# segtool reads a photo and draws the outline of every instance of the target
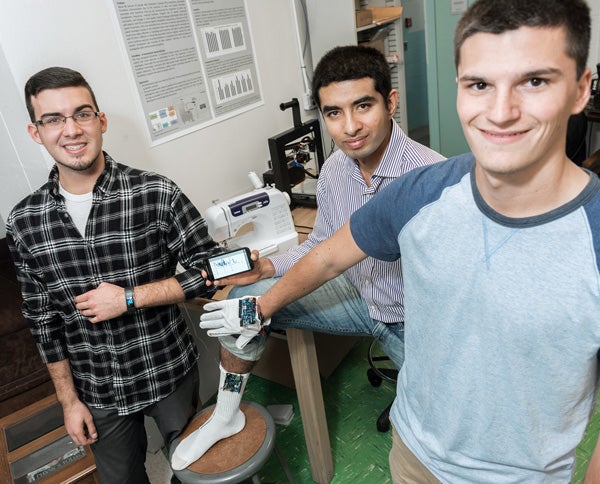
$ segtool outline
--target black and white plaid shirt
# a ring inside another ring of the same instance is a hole
[[[93,325],[75,309],[74,300],[76,296],[97,287],[103,281],[124,287],[135,286],[168,278],[174,275],[178,261],[186,271],[175,275],[187,298],[211,294],[200,273],[204,258],[222,250],[208,235],[206,223],[191,202],[173,182],[157,174],[138,170],[117,163],[105,153],[106,165],[94,188],[92,206],[83,238],[69,217],[63,197],[59,193],[58,173],[55,166],[51,172],[48,183],[22,201],[12,210],[7,223],[7,237],[23,293],[23,310],[45,363],[69,359],[79,397],[90,406],[116,409],[122,415],[134,412],[169,395],[196,362],[197,352],[186,323],[176,305],[147,308]]]

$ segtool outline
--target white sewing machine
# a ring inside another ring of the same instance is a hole
[[[209,232],[213,239],[232,249],[239,247],[246,247],[259,252],[260,257],[283,252],[289,248],[298,244],[298,235],[295,229],[289,205],[290,201],[288,194],[273,187],[257,188],[253,191],[213,205],[204,212],[204,217],[208,225]]]

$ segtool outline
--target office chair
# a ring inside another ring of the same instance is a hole
[[[368,360],[370,367],[367,371],[367,377],[372,386],[379,387],[384,380],[393,384],[397,381],[398,371],[389,358],[381,349],[376,339],[373,339],[368,350]],[[390,428],[389,414],[393,400],[381,413],[376,421],[377,430],[381,432],[387,432]]]

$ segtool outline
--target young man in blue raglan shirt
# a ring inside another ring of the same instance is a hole
[[[476,482],[570,482],[575,466],[575,451],[593,410],[600,343],[600,179],[572,163],[564,153],[568,118],[584,109],[590,95],[591,72],[586,66],[590,35],[590,11],[584,0],[477,0],[456,26],[455,44],[458,90],[457,109],[471,152],[404,175],[354,214],[345,226],[299,261],[272,289],[259,298],[255,327],[265,325],[277,310],[368,256],[390,261],[402,257],[405,300],[405,361],[401,370],[391,414],[394,432],[390,463],[393,482],[471,483]],[[231,328],[240,322],[233,313],[239,299],[213,304],[218,311],[204,315],[203,328]],[[600,480],[600,450],[596,449],[588,465],[586,483]]]

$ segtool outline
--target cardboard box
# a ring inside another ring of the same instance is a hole
[[[293,375],[286,336],[272,332],[268,340],[264,353],[253,369],[252,374],[280,384],[290,388],[295,388]],[[314,337],[320,375],[324,379],[328,378],[354,346],[361,341],[361,337],[344,336],[319,333],[313,333]]]
[[[372,24],[373,20],[373,15],[371,10],[365,9],[355,10],[356,18],[356,28],[358,28]]]
[[[376,25],[380,25],[397,20],[402,16],[403,7],[399,6],[400,7],[368,7],[364,9],[371,12],[372,16],[372,23]]]

